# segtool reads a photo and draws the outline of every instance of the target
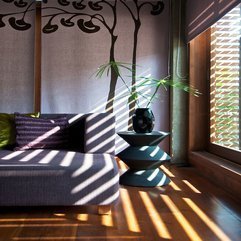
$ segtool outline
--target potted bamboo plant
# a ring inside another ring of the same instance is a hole
[[[199,96],[200,92],[196,89],[183,82],[177,81],[172,80],[170,76],[159,79],[154,78],[150,76],[137,76],[136,73],[133,73],[133,65],[128,63],[112,61],[111,62],[101,65],[98,69],[96,73],[96,77],[101,78],[105,72],[108,76],[111,71],[115,73],[119,79],[124,83],[122,84],[126,87],[129,101],[133,101],[136,106],[134,114],[132,116],[132,125],[135,132],[140,133],[148,133],[152,131],[154,126],[154,121],[155,119],[152,111],[150,107],[151,103],[158,98],[158,90],[163,87],[166,91],[170,87],[179,89],[186,92],[190,93],[195,96]],[[126,78],[134,77],[136,81],[135,86],[130,86],[126,80]],[[140,98],[144,98],[146,101],[144,106],[140,106]],[[147,87],[152,90],[151,93],[145,93],[144,88],[142,87]],[[124,71],[131,74],[124,77],[122,73]]]

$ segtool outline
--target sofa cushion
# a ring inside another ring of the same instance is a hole
[[[14,119],[14,114],[2,113],[0,113],[0,149],[13,146],[15,143],[15,137],[16,133]],[[28,114],[26,114],[24,115],[35,117],[39,117],[39,113],[32,113]]]
[[[15,150],[38,149],[38,148],[53,149],[66,148],[68,144],[69,139],[68,138],[68,120],[65,116],[58,118],[52,119],[34,118],[21,115],[17,114],[15,115],[16,135],[16,146]]]
[[[119,191],[119,177],[118,168],[114,157],[108,154],[85,154],[78,152],[69,151],[36,149],[36,150],[15,151],[1,150],[0,153],[0,205],[9,206],[26,206],[49,205],[84,205],[88,204],[93,205],[106,205],[115,203],[118,199]]]
[[[86,116],[85,121],[84,142],[84,152],[89,153],[107,153],[114,154],[115,150],[115,117],[116,116],[111,113],[93,113]]]

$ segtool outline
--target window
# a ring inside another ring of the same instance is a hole
[[[211,44],[210,49],[211,53],[210,70],[210,140],[212,144],[214,144],[231,149],[237,150],[241,150],[241,124],[240,120],[241,114],[241,101],[240,97],[241,93],[241,82],[240,78],[241,74],[241,16],[241,3],[223,17],[211,27]]]

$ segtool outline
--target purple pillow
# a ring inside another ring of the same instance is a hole
[[[69,140],[68,123],[68,119],[65,117],[63,117],[52,119],[33,118],[17,114],[15,115],[16,135],[16,146],[15,150],[39,149],[41,148],[46,149],[55,149],[66,148],[68,144]]]

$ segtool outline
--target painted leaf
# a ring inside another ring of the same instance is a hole
[[[75,1],[74,0],[72,4],[75,9],[82,10],[86,8],[86,5],[82,4],[83,0],[79,2]]]
[[[28,3],[29,2],[25,2],[22,0],[18,0],[20,1],[16,1],[14,2],[15,6],[22,8],[22,7],[26,7]]]
[[[64,0],[58,0],[58,3],[63,6],[68,6],[70,3],[70,1]]]
[[[22,31],[27,30],[30,28],[31,28],[31,24],[25,22],[24,19],[16,20],[16,18],[15,17],[11,17],[10,19],[9,17],[9,23],[14,29]]]
[[[3,19],[4,15],[0,14],[0,28],[5,26],[5,22],[4,24]]]
[[[74,22],[73,23],[70,19],[66,19],[62,18],[60,21],[63,26],[67,27],[71,27],[75,25]]]
[[[153,6],[151,13],[153,15],[157,15],[161,13],[163,11],[164,7],[164,3],[161,1],[159,1],[156,3],[157,4]]]
[[[88,2],[89,6],[92,10],[99,11],[103,9],[103,7],[99,5],[99,2],[96,2],[90,1]]]
[[[79,19],[77,22],[78,27],[84,32],[87,33],[95,33],[99,31],[100,29],[100,27],[96,25],[93,24],[92,20],[86,21],[85,23],[84,19]]]
[[[50,34],[48,33],[52,33],[56,31],[57,31],[58,27],[59,26],[55,24],[51,24],[51,21],[50,21],[44,26],[42,31],[44,32],[42,33]]]

